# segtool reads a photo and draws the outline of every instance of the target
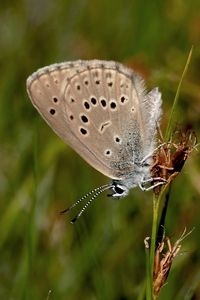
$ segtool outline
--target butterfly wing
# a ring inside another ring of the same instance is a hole
[[[31,75],[27,80],[27,87],[28,93],[33,104],[52,129],[84,159],[96,169],[105,175],[113,179],[122,179],[127,177],[127,175],[134,171],[134,159],[143,158],[145,153],[141,150],[142,145],[151,146],[155,128],[155,123],[159,116],[153,118],[152,114],[158,103],[154,99],[156,93],[145,96],[143,82],[132,70],[126,68],[122,65],[111,61],[102,61],[94,60],[92,61],[79,61],[56,64],[41,69]],[[149,144],[146,141],[148,136]]]

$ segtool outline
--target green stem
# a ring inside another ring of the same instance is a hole
[[[154,264],[154,260],[156,247],[157,233],[158,233],[159,219],[160,207],[162,196],[167,187],[167,184],[162,190],[157,198],[154,193],[153,198],[153,213],[152,230],[151,237],[150,252],[149,259],[148,263],[149,271],[147,271],[146,294],[146,299],[149,300],[155,299],[153,293],[153,278]],[[193,50],[193,46],[189,53],[183,72],[178,86],[174,100],[172,107],[170,116],[165,135],[165,141],[169,141],[171,134],[174,117],[177,104],[183,79],[187,71],[191,58]]]
[[[166,132],[165,137],[165,141],[169,141],[170,140],[171,132],[173,127],[172,124],[174,119],[175,111],[177,104],[180,92],[183,79],[188,69],[188,68],[191,58],[193,50],[193,46],[192,46],[187,59],[183,72],[181,76],[181,78],[179,82],[175,97],[173,103],[170,115],[169,121],[168,123]]]
[[[150,270],[150,259],[149,244],[149,240],[151,239],[147,238],[146,238],[144,242],[145,244],[146,263],[146,300],[151,300],[152,298],[152,278]]]
[[[157,198],[154,193],[153,198],[153,211],[152,230],[151,235],[150,252],[149,250],[148,243],[145,244],[146,254],[146,300],[150,300],[154,299],[155,300],[155,296],[153,294],[153,279],[154,265],[154,261],[156,246],[157,236],[159,223],[159,219],[160,207],[162,196],[168,185],[165,185]],[[165,141],[169,141],[171,134],[174,117],[175,112],[180,91],[183,79],[187,71],[191,58],[193,50],[193,46],[189,53],[183,72],[178,86],[172,107],[170,116],[165,135]],[[162,219],[163,223],[164,225],[164,221]]]
[[[150,269],[152,278],[153,280],[153,275],[154,259],[156,243],[157,231],[158,220],[159,206],[159,198],[161,197],[157,198],[154,194],[153,199],[153,217],[152,230],[151,239],[150,256]]]
[[[147,279],[146,298],[147,300],[151,300],[154,299],[153,292],[153,278],[154,264],[154,260],[156,244],[157,235],[158,225],[159,212],[161,197],[162,199],[162,191],[159,196],[160,197],[156,197],[154,193],[153,198],[153,212],[152,229],[151,238],[150,249],[149,262],[148,264],[149,270],[147,274]]]

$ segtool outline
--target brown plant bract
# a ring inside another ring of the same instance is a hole
[[[186,229],[185,229],[182,234],[180,238],[175,242],[173,246],[172,245],[170,239],[166,236],[161,243],[160,242],[158,246],[155,253],[154,265],[153,284],[153,291],[154,297],[157,297],[161,289],[166,282],[173,261],[179,252],[181,248],[181,241],[189,235],[192,231],[192,229],[190,232],[186,233]],[[165,251],[165,247],[167,245],[168,249],[169,250]]]
[[[151,169],[152,177],[159,177],[166,180],[168,184],[180,173],[190,153],[192,152],[196,145],[197,141],[195,134],[192,130],[189,129],[185,130],[177,130],[172,137],[172,141],[165,143],[163,141],[158,149],[155,153],[153,157],[154,162]],[[154,189],[155,194],[158,195],[161,190],[161,186],[159,186]]]

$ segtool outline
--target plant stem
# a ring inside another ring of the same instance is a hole
[[[156,244],[157,235],[158,225],[159,210],[161,197],[162,197],[162,193],[160,193],[159,197],[156,197],[154,193],[153,198],[153,214],[152,227],[151,240],[150,247],[150,251],[149,256],[148,254],[149,259],[146,259],[148,265],[147,266],[148,270],[147,271],[146,293],[146,298],[147,300],[151,300],[154,299],[153,292],[153,278],[154,264],[154,260]],[[146,256],[147,258],[147,253]]]
[[[173,127],[172,125],[175,113],[175,111],[177,104],[180,92],[183,79],[188,69],[189,64],[191,59],[193,50],[193,46],[192,46],[189,53],[184,69],[179,82],[175,97],[173,103],[170,115],[169,120],[166,131],[165,136],[165,141],[169,141],[170,140],[171,132]]]
[[[152,298],[152,278],[150,268],[150,257],[149,246],[149,242],[150,238],[146,238],[144,242],[145,244],[146,263],[146,300],[151,300]]]
[[[159,202],[159,198],[157,198],[154,194],[153,199],[153,215],[152,230],[151,239],[150,256],[150,265],[151,275],[153,278],[153,271],[154,257],[156,244],[157,230],[158,218]]]

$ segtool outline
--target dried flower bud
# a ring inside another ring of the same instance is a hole
[[[155,153],[153,157],[154,161],[153,165],[151,169],[152,177],[159,177],[165,179],[169,183],[180,173],[189,155],[194,149],[197,143],[197,140],[194,132],[190,130],[177,130],[174,134],[171,141],[167,143],[162,143],[158,149]],[[161,187],[160,185],[153,190],[157,195],[160,193]]]
[[[166,236],[161,243],[160,242],[158,246],[155,253],[154,264],[153,285],[153,290],[154,296],[158,296],[159,293],[161,289],[166,282],[168,276],[174,259],[177,255],[179,252],[181,248],[181,241],[189,235],[192,231],[192,229],[190,232],[186,233],[186,228],[183,232],[183,233],[179,239],[175,242],[173,246],[172,245],[170,239]],[[166,252],[165,249],[167,245],[168,250]]]

